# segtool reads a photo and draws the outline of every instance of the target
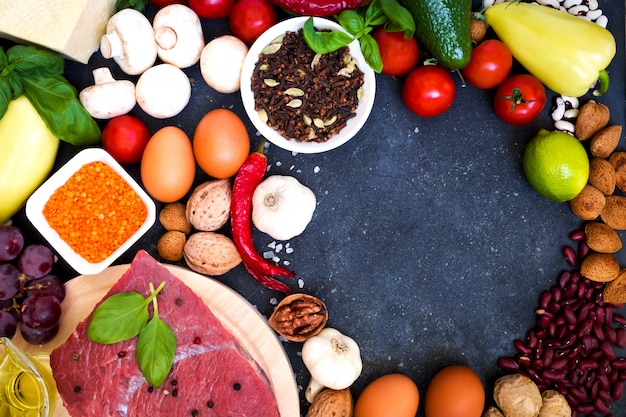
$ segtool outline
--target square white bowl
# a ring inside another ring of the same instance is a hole
[[[29,220],[64,260],[81,275],[98,274],[109,266],[144,235],[152,226],[156,219],[156,208],[154,202],[138,184],[108,152],[100,148],[88,148],[78,153],[57,171],[34,192],[26,202],[26,215]],[[122,177],[137,194],[146,206],[147,212],[146,219],[136,232],[132,235],[109,256],[105,259],[97,263],[89,262],[74,251],[49,224],[43,214],[44,207],[53,193],[61,186],[67,182],[70,177],[86,164],[98,161],[105,163],[111,167],[116,173]]]
[[[376,82],[375,73],[367,63],[360,49],[359,41],[355,40],[348,45],[350,54],[358,63],[358,67],[364,74],[363,89],[366,95],[360,102],[355,112],[355,116],[348,120],[346,126],[325,142],[314,142],[300,141],[285,138],[276,130],[261,120],[255,107],[254,96],[251,87],[251,80],[259,55],[266,46],[279,36],[289,32],[296,32],[302,28],[309,17],[302,16],[288,19],[278,23],[267,30],[256,40],[250,48],[242,66],[240,90],[245,111],[256,129],[268,140],[275,145],[290,151],[300,153],[319,153],[334,149],[347,142],[358,133],[367,120],[373,107],[376,89]],[[313,17],[314,26],[318,30],[330,30],[347,32],[337,23],[327,18]]]

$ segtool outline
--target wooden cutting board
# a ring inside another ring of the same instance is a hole
[[[299,416],[299,393],[291,365],[277,336],[257,309],[244,298],[223,284],[215,280],[178,266],[165,265],[171,272],[195,292],[205,303],[228,330],[236,337],[268,375],[271,382],[281,416],[286,417]],[[30,355],[49,355],[52,350],[63,343],[75,329],[78,323],[85,319],[92,311],[96,303],[100,301],[130,265],[119,265],[107,269],[100,274],[79,276],[66,283],[67,294],[62,306],[61,326],[57,337],[49,343],[42,346],[33,346],[25,342],[19,333],[13,338],[13,343]],[[60,398],[53,417],[70,417]]]

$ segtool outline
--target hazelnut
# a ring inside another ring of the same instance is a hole
[[[185,205],[180,202],[166,203],[159,214],[159,221],[164,228],[169,231],[179,231],[187,235],[191,232],[191,223],[187,220],[185,212]]]
[[[157,243],[157,250],[160,257],[166,261],[173,262],[179,262],[183,257],[183,250],[186,240],[186,235],[182,231],[172,230],[163,234]]]

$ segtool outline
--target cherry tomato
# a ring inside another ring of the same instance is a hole
[[[187,2],[184,0],[150,0],[150,2],[158,8],[160,9],[172,4],[184,4]]]
[[[404,39],[404,32],[389,32],[383,27],[381,27],[374,32],[373,36],[379,47],[383,64],[382,73],[391,76],[399,76],[407,73],[416,66],[419,58],[419,50],[417,41],[415,37],[408,39]]]
[[[237,0],[233,6],[229,18],[229,23],[232,33],[247,44],[251,44],[266,30],[273,26],[277,21],[277,14],[274,5],[268,0]]]
[[[412,70],[408,75],[403,86],[402,96],[405,104],[411,111],[420,116],[425,117],[433,117],[441,114],[450,108],[454,100],[456,92],[456,86],[454,80],[447,70],[437,65],[423,65]]]
[[[506,123],[517,126],[528,124],[540,114],[546,103],[546,93],[545,88],[539,80],[530,74],[519,74],[508,77],[497,89],[494,100],[494,109],[497,116]]]
[[[122,164],[129,164],[136,163],[140,161],[146,146],[151,136],[150,129],[139,119],[131,115],[123,115],[110,119],[103,129],[101,139],[103,148],[112,155],[115,160]]]
[[[470,84],[478,88],[485,89],[495,88],[507,78],[511,70],[513,62],[513,58],[511,53],[507,46],[501,41],[494,39],[490,39],[482,42],[473,49],[470,60],[466,67],[462,69],[462,73],[466,81]]]
[[[201,18],[224,18],[228,16],[236,0],[188,0],[188,6]]]

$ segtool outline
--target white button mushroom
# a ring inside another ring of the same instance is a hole
[[[115,80],[108,67],[102,67],[92,71],[95,80],[95,84],[82,90],[79,95],[79,100],[92,117],[99,119],[108,119],[128,113],[136,105],[135,86],[131,81],[125,80]]]
[[[193,10],[186,6],[181,4],[173,4],[160,9],[155,16],[153,22],[153,26],[157,48],[159,58],[164,62],[174,65],[180,68],[187,68],[197,63],[200,59],[201,52],[205,45],[204,37],[200,20],[198,16]]]
[[[113,58],[123,71],[130,75],[139,75],[156,63],[157,47],[152,26],[146,17],[135,9],[123,9],[112,16],[107,23],[106,32],[101,39],[100,49],[104,58],[108,59]]]
[[[188,76],[179,68],[170,64],[160,64],[146,70],[140,77],[136,86],[136,96],[137,102],[144,112],[153,117],[161,119],[172,117],[178,114],[185,108],[189,101],[191,96],[191,86]]]
[[[241,73],[243,62],[248,52],[248,48],[246,44],[238,38],[231,35],[223,35],[216,38],[207,44],[202,51],[200,62],[201,71],[203,78],[208,85],[217,91],[223,93],[232,93],[238,91],[240,87]]]

